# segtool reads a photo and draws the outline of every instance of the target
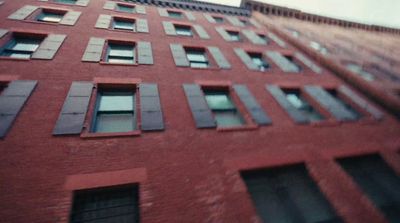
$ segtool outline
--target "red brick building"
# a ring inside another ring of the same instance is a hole
[[[338,70],[309,53],[302,45],[292,41],[277,28],[269,26],[264,17],[247,9],[190,1],[42,0],[5,0],[0,4],[0,151],[0,188],[1,222],[267,222],[395,222],[399,220],[400,126],[394,110],[380,101],[338,74]]]

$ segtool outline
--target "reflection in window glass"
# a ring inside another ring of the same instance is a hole
[[[175,25],[176,34],[182,36],[192,36],[192,32],[190,27],[188,26],[183,26]]]
[[[129,30],[134,31],[134,22],[125,20],[121,20],[115,19],[114,22],[113,27],[114,29]]]
[[[264,60],[262,54],[260,53],[248,53],[249,56],[255,65],[257,65],[260,71],[264,71],[269,68],[269,64]]]
[[[112,63],[125,63],[130,64],[134,63],[134,46],[132,45],[118,44],[110,43],[108,47],[107,60],[107,62]]]
[[[239,32],[233,31],[227,31],[227,32],[231,39],[231,41],[240,41],[240,37]]]
[[[214,16],[213,17],[217,24],[218,23],[224,23],[224,19],[222,17]]]
[[[193,50],[190,49],[186,50],[187,57],[189,61],[190,65],[190,67],[195,68],[207,68],[209,65],[208,60],[206,56],[204,51],[198,50]]]
[[[62,19],[64,15],[65,14],[59,13],[47,12],[43,12],[37,17],[37,21],[47,22],[54,23],[59,23]]]
[[[15,58],[26,58],[26,59],[30,58],[33,53],[37,50],[42,40],[41,38],[14,37],[14,38],[9,41],[3,49],[0,54],[2,56],[10,57]]]
[[[323,120],[324,118],[318,111],[313,108],[301,94],[299,90],[284,90],[285,96],[286,94],[286,99],[300,112],[305,116],[308,117],[309,121],[313,122]]]
[[[174,18],[183,18],[182,13],[180,12],[172,11],[168,11],[168,13],[169,17]]]
[[[123,5],[121,4],[117,4],[117,6],[116,10],[121,12],[134,13],[134,7],[132,6]]]

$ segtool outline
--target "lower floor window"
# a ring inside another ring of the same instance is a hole
[[[138,185],[125,185],[123,186],[102,188],[83,190],[76,191],[74,194],[72,211],[70,219],[70,223],[93,223],[108,222],[121,223],[128,222],[135,223],[139,222],[139,204]]]
[[[136,123],[135,100],[135,93],[132,91],[100,91],[98,94],[98,98],[96,108],[94,122],[94,127],[93,132],[127,132],[132,131],[136,129]]]
[[[1,56],[3,56],[15,58],[22,58],[29,59],[34,52],[38,49],[43,39],[44,38],[30,37],[18,36],[14,36],[3,48],[0,53]]]
[[[225,127],[240,126],[245,124],[244,120],[238,111],[236,107],[230,97],[227,91],[213,91],[208,90],[204,91],[206,100],[208,105],[213,113],[218,127]]]

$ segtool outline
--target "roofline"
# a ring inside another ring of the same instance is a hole
[[[240,8],[245,8],[251,11],[257,11],[263,14],[268,15],[287,17],[314,23],[319,23],[333,25],[341,26],[347,28],[355,28],[370,31],[384,32],[389,33],[396,34],[400,34],[400,29],[376,25],[367,24],[355,22],[339,19],[303,12],[300,10],[279,6],[274,5],[267,3],[260,2],[252,0],[241,0]]]

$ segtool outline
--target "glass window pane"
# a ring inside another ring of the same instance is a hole
[[[134,64],[134,60],[133,58],[125,57],[108,57],[108,58],[107,62],[112,63],[128,64]]]
[[[218,23],[223,23],[224,21],[222,17],[213,17],[217,24]]]
[[[299,92],[286,92],[286,97],[289,102],[298,110],[303,114],[303,115],[308,117],[309,121],[317,121],[322,120],[325,118],[317,112],[300,94]]]
[[[203,62],[207,62],[207,59],[204,53],[205,52],[193,51],[188,51],[187,53],[187,57],[189,61]]]
[[[22,39],[16,38],[15,40],[15,44],[10,48],[11,50],[24,51],[29,51],[33,52],[39,47],[41,40],[35,39]]]
[[[115,20],[114,23],[114,29],[132,30],[134,30],[134,24],[133,22],[125,21]]]
[[[235,107],[232,102],[228,95],[223,93],[207,93],[207,91],[205,97],[208,104],[211,109],[235,109]]]
[[[133,52],[134,47],[130,45],[125,45],[109,44],[109,56],[129,57],[134,57],[134,50]]]
[[[133,13],[134,11],[134,7],[123,5],[121,5],[117,4],[117,11],[125,12],[129,13]]]
[[[206,68],[208,67],[208,63],[206,62],[190,62],[190,67],[195,68]]]
[[[97,115],[95,132],[127,132],[132,131],[135,129],[134,125],[134,117],[133,113],[113,114],[107,114],[101,113]]]
[[[67,4],[75,4],[77,0],[55,0],[55,2]]]
[[[124,93],[127,95],[121,95],[121,93],[108,93],[106,92],[101,94],[100,103],[98,111],[132,111],[133,109],[133,93],[129,95],[128,93]]]
[[[58,14],[45,12],[40,15],[39,16],[37,20],[39,21],[48,22],[52,22],[56,23],[60,22],[63,17],[63,15],[62,14]]]
[[[177,35],[188,36],[192,36],[192,33],[190,27],[175,26],[176,33]]]
[[[360,113],[356,110],[348,103],[340,97],[338,95],[336,90],[328,90],[327,92],[333,97],[335,98],[337,102],[341,104],[342,106],[346,108],[348,112],[352,113],[353,117],[355,117],[355,119],[358,119],[362,117],[362,114]]]
[[[240,36],[238,32],[228,31],[227,32],[230,36],[232,41],[239,41],[240,40]]]
[[[169,17],[176,18],[182,18],[182,13],[173,11],[168,11],[168,13]]]
[[[235,111],[217,111],[219,112],[214,112],[216,122],[217,122],[218,127],[225,127],[240,126],[244,124],[244,121],[240,115]]]

